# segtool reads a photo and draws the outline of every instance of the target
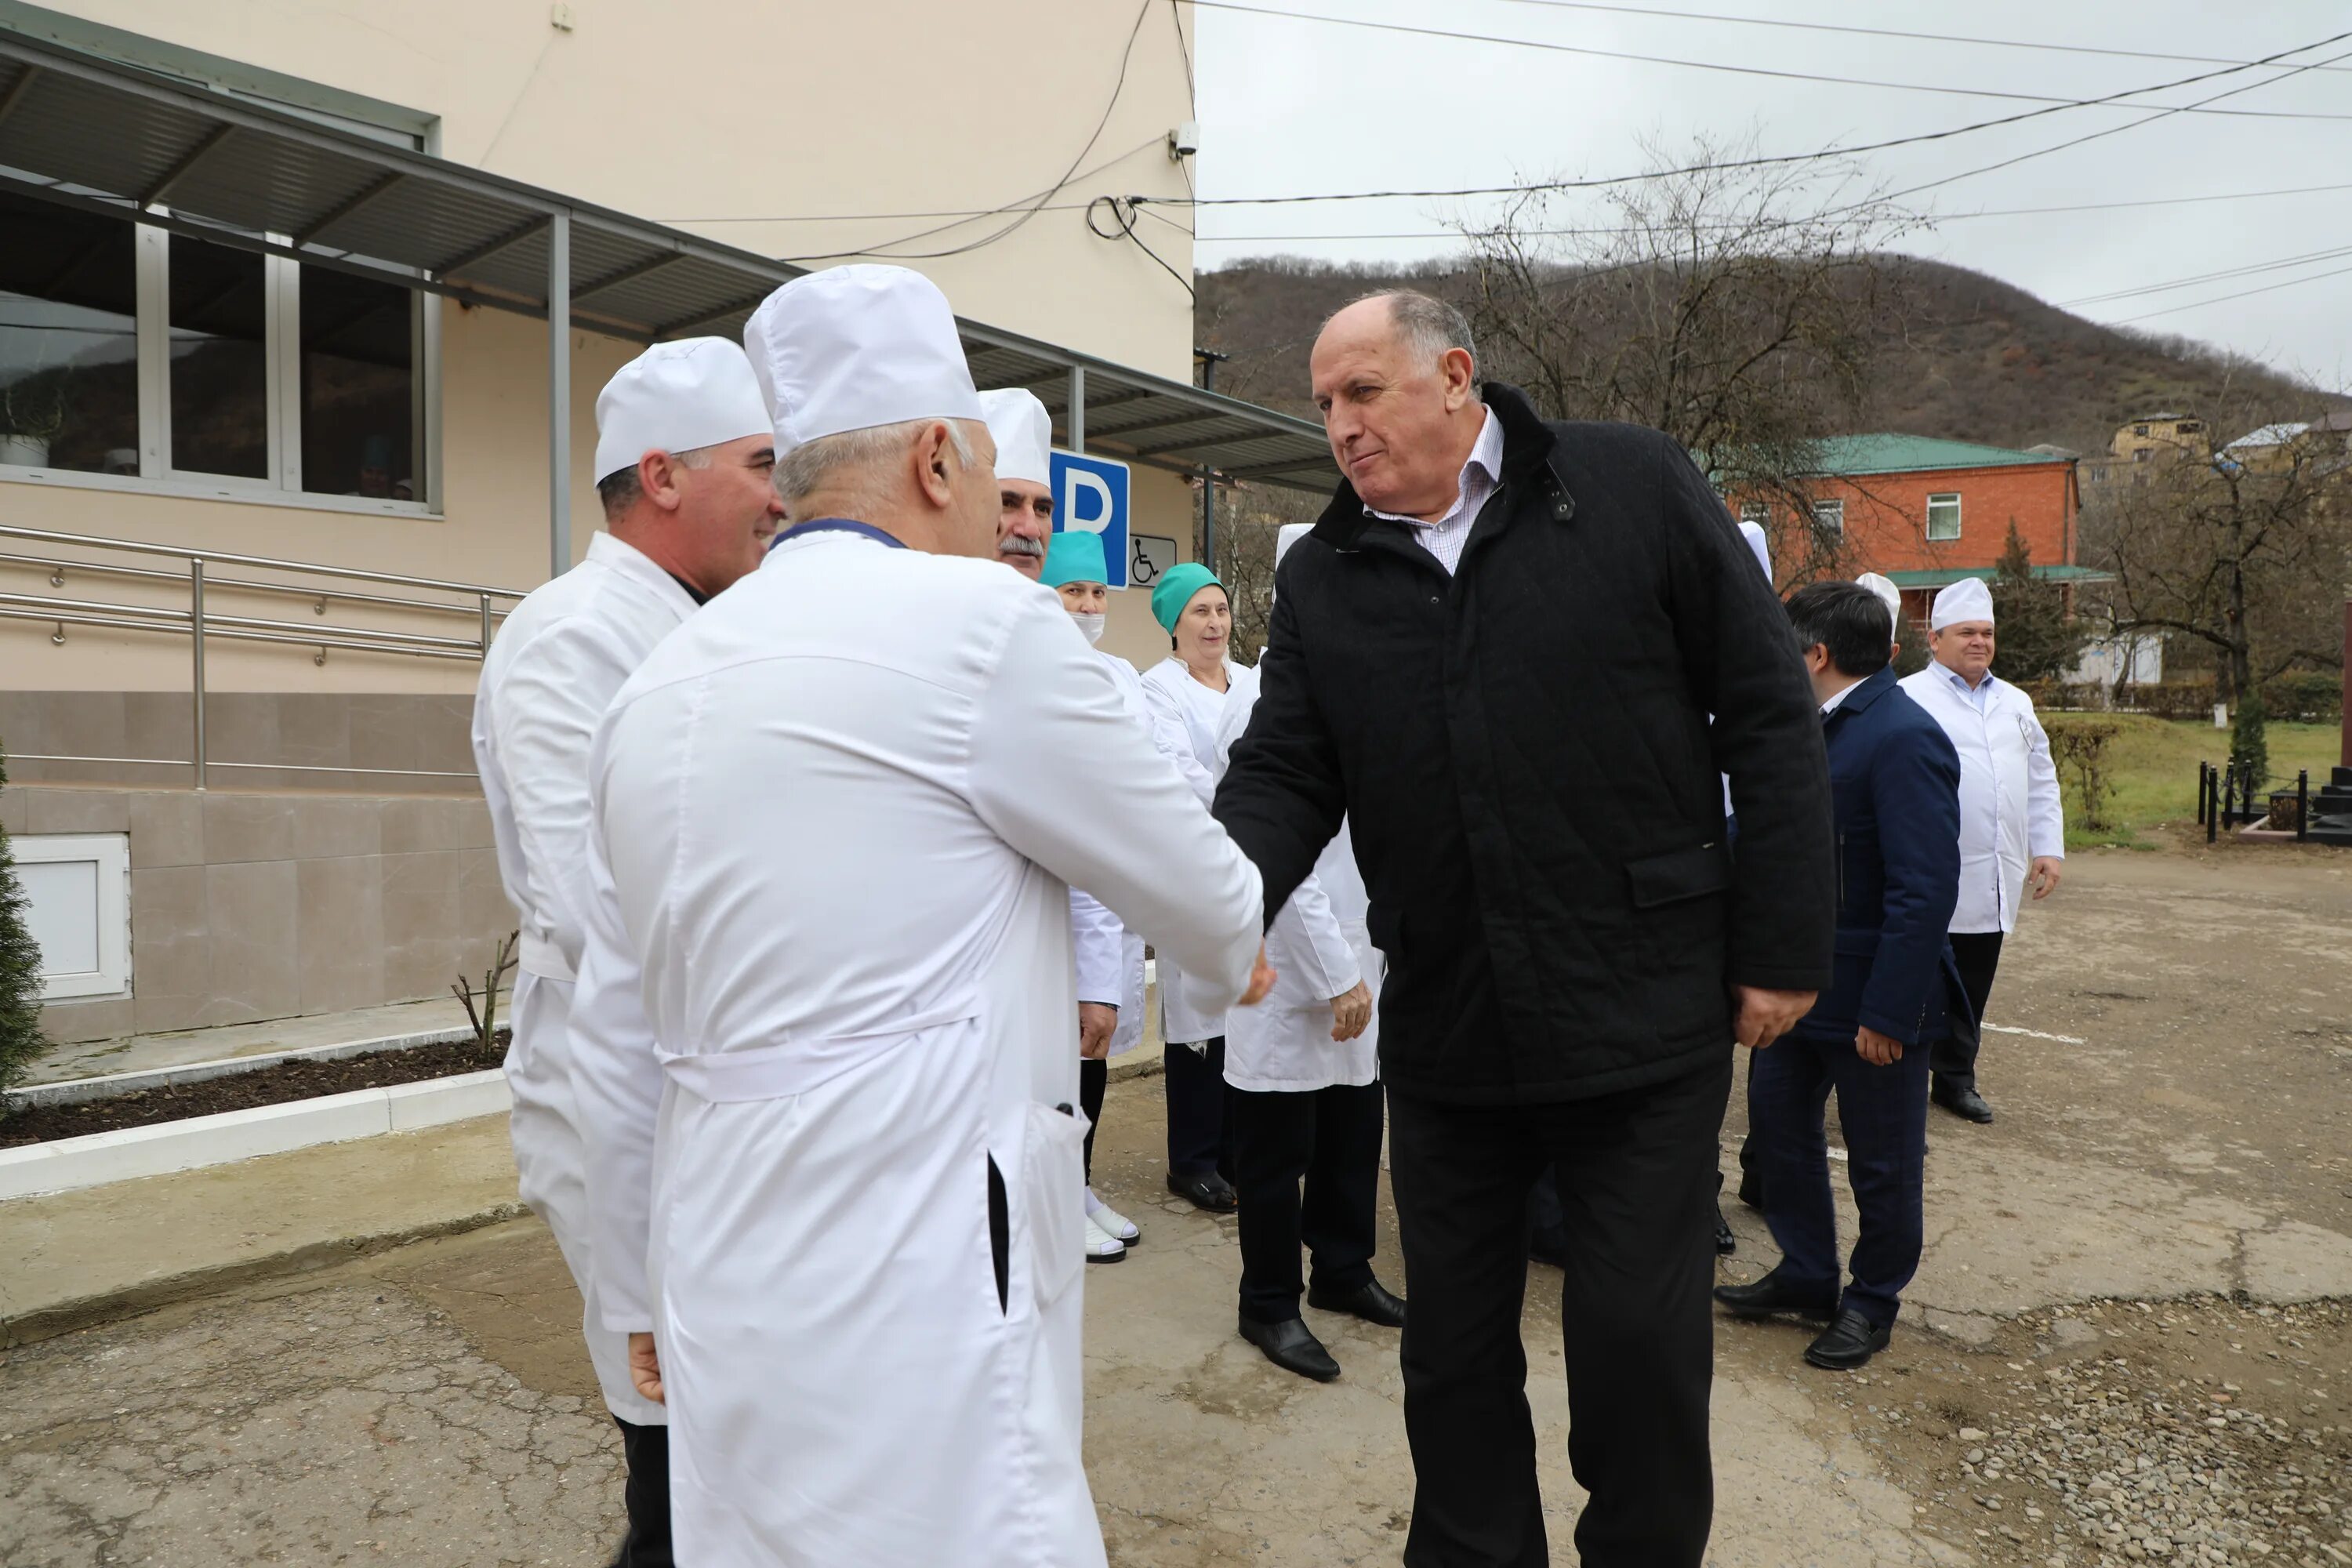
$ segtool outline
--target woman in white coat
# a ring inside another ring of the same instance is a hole
[[[1382,1288],[1372,1272],[1384,1105],[1378,1070],[1377,993],[1384,964],[1368,932],[1368,897],[1345,823],[1266,932],[1267,961],[1279,978],[1263,1005],[1226,1015],[1224,1074],[1240,1211],[1239,1331],[1279,1366],[1321,1382],[1339,1376],[1339,1365],[1300,1318],[1300,1302],[1401,1328],[1406,1303]],[[1225,704],[1216,733],[1213,779],[1222,779],[1234,744],[1249,726],[1258,688],[1254,678]],[[1276,561],[1309,528],[1287,525],[1277,538]],[[1301,1243],[1313,1259],[1312,1287],[1302,1279]]]
[[[1184,562],[1164,574],[1151,595],[1153,616],[1171,635],[1172,654],[1140,677],[1157,744],[1204,805],[1213,802],[1217,728],[1229,703],[1255,701],[1256,673],[1227,658],[1233,615],[1225,590],[1207,567]],[[1196,1010],[1186,999],[1182,973],[1162,953],[1159,961],[1168,1123],[1169,1189],[1204,1210],[1229,1214],[1239,1205],[1232,1182],[1232,1142],[1225,1112],[1223,1015]]]
[[[1105,1101],[1109,1058],[1133,1048],[1142,1039],[1147,984],[1144,940],[1091,895],[1074,887],[1069,894],[1079,1010],[1080,1107],[1087,1121],[1083,1156],[1087,1176],[1085,1245],[1088,1263],[1117,1262],[1140,1239],[1139,1226],[1103,1202],[1091,1186],[1091,1155]],[[1065,610],[1091,647],[1098,644],[1107,621],[1107,560],[1099,534],[1075,529],[1055,532],[1044,561],[1040,582],[1059,593]],[[1122,704],[1142,734],[1152,735],[1152,721],[1138,674],[1126,660],[1096,647],[1097,656],[1118,689]]]

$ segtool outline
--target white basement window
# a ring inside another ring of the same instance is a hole
[[[1811,509],[1813,520],[1818,530],[1827,535],[1842,537],[1844,530],[1844,503],[1842,500],[1814,502]]]
[[[365,510],[425,513],[433,300],[417,290],[6,192],[0,195],[0,478],[91,476],[261,500],[330,497]]]
[[[1928,495],[1927,501],[1926,537],[1930,542],[1948,542],[1961,538],[1961,498],[1958,492]]]
[[[11,839],[20,881],[29,903],[29,931],[40,952],[39,968],[46,1000],[126,994],[131,982],[128,910],[128,837],[123,835],[25,835]]]

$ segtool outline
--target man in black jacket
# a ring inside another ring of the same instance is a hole
[[[1696,1568],[1710,1523],[1711,1209],[1733,1045],[1767,1046],[1805,1013],[1830,973],[1834,894],[1828,785],[1818,717],[1785,615],[1690,457],[1659,432],[1618,425],[1544,423],[1517,389],[1477,382],[1469,330],[1456,310],[1427,296],[1391,292],[1355,302],[1328,321],[1312,354],[1313,389],[1346,483],[1280,568],[1261,698],[1216,797],[1215,814],[1263,871],[1267,910],[1279,910],[1345,816],[1370,896],[1370,933],[1390,964],[1381,1003],[1381,1069],[1390,1090],[1392,1180],[1413,1307],[1401,1352],[1418,1492],[1404,1561],[1413,1568],[1535,1568],[1548,1563],[1520,1333],[1527,1192],[1542,1165],[1556,1166],[1569,1247],[1562,1306],[1574,1474],[1591,1494],[1575,1535],[1587,1568]],[[1718,772],[1728,775],[1742,832],[1737,863],[1726,851]]]

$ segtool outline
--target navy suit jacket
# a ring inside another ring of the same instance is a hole
[[[1823,724],[1832,779],[1838,864],[1834,979],[1794,1032],[1801,1036],[1850,1044],[1863,1025],[1908,1046],[1975,1030],[1946,935],[1959,894],[1959,761],[1941,725],[1900,688],[1890,667],[1853,686]]]

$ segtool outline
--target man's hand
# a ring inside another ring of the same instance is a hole
[[[2028,884],[2036,901],[2045,899],[2058,887],[2063,872],[2063,859],[2058,857],[2036,857],[2032,860],[2029,871]]]
[[[654,1337],[650,1332],[631,1332],[627,1337],[627,1351],[630,1376],[636,1390],[642,1396],[658,1404],[666,1402]]]
[[[1778,991],[1743,985],[1733,986],[1737,1010],[1735,1035],[1738,1044],[1755,1049],[1766,1048],[1811,1010],[1818,994],[1813,991]]]
[[[1277,975],[1267,961],[1263,942],[1254,964],[1249,986],[1240,1000],[1240,1005],[1255,1005],[1264,1000],[1276,982]]]
[[[1345,1042],[1359,1037],[1369,1025],[1372,1005],[1368,984],[1360,981],[1347,993],[1331,999],[1333,1024],[1331,1037],[1335,1042]]]
[[[1078,1005],[1079,1055],[1082,1059],[1094,1060],[1106,1059],[1118,1024],[1118,1009],[1115,1006],[1099,1003],[1081,1002]]]
[[[1862,1058],[1874,1066],[1888,1066],[1900,1059],[1904,1053],[1903,1044],[1864,1025],[1857,1029],[1856,1048]]]

